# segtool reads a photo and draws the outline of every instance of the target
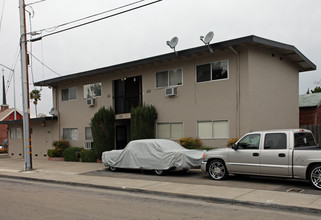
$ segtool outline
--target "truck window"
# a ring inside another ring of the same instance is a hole
[[[270,133],[265,135],[264,145],[264,149],[266,150],[271,149],[271,150],[278,149],[287,149],[287,145],[286,134],[284,133]]]
[[[295,144],[295,148],[300,148],[307,147],[316,146],[314,138],[312,134],[310,133],[302,132],[300,133],[296,133],[294,134]]]
[[[250,134],[244,137],[239,141],[237,145],[239,149],[259,149],[260,139],[260,134]]]

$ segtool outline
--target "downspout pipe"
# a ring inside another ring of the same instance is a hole
[[[231,46],[229,46],[229,47],[236,56],[237,57],[237,61],[236,66],[237,64],[236,71],[236,133],[237,137],[240,137],[240,56],[238,52]]]

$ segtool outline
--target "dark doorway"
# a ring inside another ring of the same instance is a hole
[[[116,126],[116,149],[121,149],[125,148],[128,142],[127,141],[128,126],[126,125],[118,125],[120,126]]]
[[[115,108],[115,112],[116,114],[129,113],[131,110],[131,108],[136,107],[141,103],[142,99],[142,78],[141,76],[137,76],[135,77],[125,78],[117,80],[114,81],[114,88]]]

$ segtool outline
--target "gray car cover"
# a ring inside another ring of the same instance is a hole
[[[143,140],[138,140],[132,141],[128,144],[124,150],[115,150],[103,152],[102,157],[102,161],[105,166],[110,166],[118,168],[125,168],[142,169],[151,170],[156,169],[165,170],[173,168],[184,169],[199,168],[201,164],[202,157],[205,150],[190,150],[186,149],[180,145],[175,142],[170,140],[160,139],[145,139]]]

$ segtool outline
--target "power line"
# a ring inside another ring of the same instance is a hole
[[[45,64],[39,59],[35,56],[29,51],[28,52],[29,54],[44,66],[48,69],[54,73],[59,76],[61,76],[61,75],[49,67]]]
[[[158,0],[153,2],[152,2],[129,9],[123,11],[110,15],[94,20],[77,25],[67,28],[57,31],[47,34],[43,35],[42,37],[36,38],[30,40],[31,42],[35,41],[40,40],[45,37],[51,36],[52,35],[60,33],[77,28],[83,26],[93,23],[109,18],[126,13],[131,11],[145,7],[156,3],[161,1],[163,0]],[[36,33],[38,32],[33,32]],[[122,7],[124,7],[123,5]],[[58,27],[57,25],[56,27]]]
[[[1,31],[2,24],[3,16],[4,12],[5,0],[3,0],[3,5],[0,19],[0,33]]]

